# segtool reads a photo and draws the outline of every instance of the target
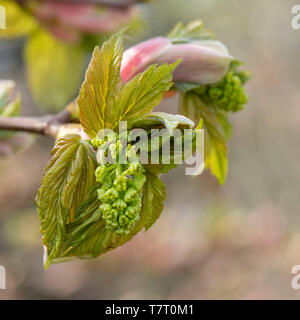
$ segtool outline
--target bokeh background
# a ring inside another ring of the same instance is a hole
[[[34,143],[15,155],[0,159],[0,263],[7,269],[7,290],[0,290],[0,299],[222,299],[300,299],[300,292],[291,288],[291,268],[300,262],[300,226],[299,203],[300,181],[300,65],[299,61],[300,43],[300,32],[291,28],[291,8],[297,1],[283,0],[161,0],[141,7],[146,23],[136,38],[129,39],[130,44],[153,36],[165,34],[176,22],[201,18],[209,29],[213,30],[228,47],[233,55],[246,63],[246,68],[252,72],[252,79],[246,87],[250,99],[246,109],[231,118],[235,128],[229,147],[229,172],[226,184],[219,187],[217,180],[207,172],[196,178],[185,176],[183,167],[162,176],[168,190],[165,209],[157,223],[147,232],[142,232],[127,244],[93,261],[79,261],[53,266],[45,272],[42,265],[42,248],[37,215],[34,200],[53,141],[49,138],[38,137]],[[41,113],[31,99],[26,82],[22,54],[23,40],[0,40],[0,78],[15,80],[23,96],[23,115],[37,115]],[[176,98],[162,102],[160,109],[175,113]]]

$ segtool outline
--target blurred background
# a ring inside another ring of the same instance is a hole
[[[53,142],[50,138],[40,137],[17,154],[0,159],[0,264],[5,266],[7,273],[7,290],[0,290],[0,299],[228,299],[300,299],[300,292],[291,288],[291,268],[300,262],[300,226],[299,203],[300,181],[300,65],[299,60],[300,32],[291,28],[291,9],[297,2],[288,0],[188,0],[162,0],[140,6],[145,22],[138,35],[128,40],[130,44],[158,35],[164,35],[178,21],[187,22],[199,18],[226,44],[233,56],[246,62],[246,68],[252,72],[252,79],[247,86],[249,103],[244,110],[233,117],[234,131],[229,147],[229,172],[226,184],[222,186],[207,172],[196,178],[184,175],[184,168],[180,168],[162,176],[168,191],[165,209],[156,224],[147,232],[142,232],[125,245],[93,261],[79,261],[53,266],[47,271],[43,270],[41,237],[34,199],[41,180],[43,168],[48,160]],[[23,40],[0,40],[0,78],[15,80],[23,98],[23,115],[41,115],[30,96],[26,81],[22,54]],[[165,111],[176,113],[178,96],[163,102],[159,108]]]

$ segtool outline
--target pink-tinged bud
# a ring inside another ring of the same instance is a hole
[[[172,63],[182,58],[182,61],[173,73],[173,77],[174,81],[183,82],[192,82],[202,84],[207,84],[214,83],[222,79],[226,74],[233,58],[229,54],[225,46],[220,41],[208,40],[194,41],[187,43],[174,44],[167,38],[161,37],[157,37],[141,43],[128,49],[124,52],[121,70],[122,77],[125,82],[129,80],[137,74],[145,70],[149,65],[154,64]]]
[[[153,64],[156,57],[163,53],[166,49],[172,46],[172,44],[170,40],[166,38],[162,37],[157,37],[152,39],[145,41],[124,51],[121,68],[122,79],[126,82],[132,78],[137,74],[144,71],[149,65]]]

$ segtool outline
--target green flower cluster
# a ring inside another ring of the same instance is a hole
[[[238,64],[234,64],[230,69],[226,76],[219,82],[215,84],[200,87],[196,89],[197,94],[200,95],[201,99],[205,102],[225,111],[229,111],[236,112],[243,109],[244,104],[248,103],[248,99],[243,86],[249,78],[248,72],[244,71],[236,71],[237,65]]]
[[[96,181],[100,183],[101,187],[97,190],[99,199],[102,203],[99,209],[100,209],[102,219],[106,221],[106,226],[117,234],[121,235],[130,233],[138,221],[142,203],[141,199],[142,195],[142,191],[146,178],[143,167],[140,163],[133,163],[121,164],[118,163],[114,164],[105,164],[98,166],[95,172]],[[108,147],[114,157],[118,158],[119,149],[121,145],[119,140],[115,143],[111,143]],[[98,146],[103,146],[104,142],[99,142],[99,140],[93,140],[93,144],[97,143]],[[127,156],[132,150],[132,146],[128,145],[126,152]]]

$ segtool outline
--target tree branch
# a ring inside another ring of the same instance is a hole
[[[19,131],[36,133],[56,138],[60,127],[64,124],[69,123],[72,121],[71,115],[67,109],[58,114],[41,117],[0,117],[0,130]]]

